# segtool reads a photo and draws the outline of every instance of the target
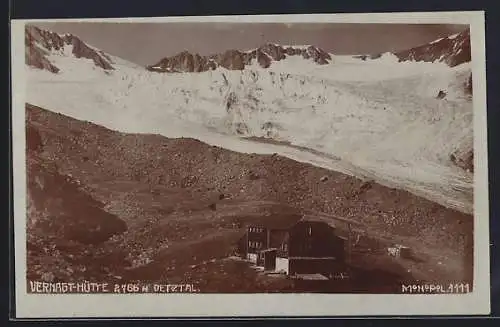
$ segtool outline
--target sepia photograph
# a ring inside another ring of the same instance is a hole
[[[25,248],[16,254],[18,286],[29,296],[57,295],[84,294],[90,298],[102,295],[155,296],[155,300],[183,295],[193,298],[213,295],[256,296],[260,294],[326,296],[358,295],[357,299],[370,296],[430,297],[445,302],[450,295],[459,301],[488,286],[486,265],[478,277],[478,237],[487,241],[488,208],[476,208],[487,203],[486,167],[485,140],[485,109],[484,40],[475,40],[470,22],[365,22],[342,20],[188,20],[154,21],[132,20],[18,21],[15,38],[21,39],[15,55],[23,85],[13,91],[23,93],[14,102],[14,146],[21,155],[16,166],[24,165],[18,183],[24,211],[15,217],[16,244]],[[487,225],[478,235],[478,220]],[[479,37],[485,26],[478,25]]]

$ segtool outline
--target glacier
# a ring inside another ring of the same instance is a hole
[[[218,68],[212,71],[193,73],[154,73],[112,55],[114,71],[103,71],[88,58],[75,59],[68,48],[47,57],[61,70],[57,74],[26,66],[27,82],[26,101],[34,105],[123,132],[140,133],[156,133],[169,137],[190,137],[238,152],[268,154],[277,153],[292,159],[366,179],[374,180],[389,187],[400,188],[462,212],[473,213],[473,173],[460,169],[450,162],[450,154],[463,144],[472,144],[473,130],[472,100],[464,91],[463,85],[471,74],[470,62],[453,67],[437,62],[399,62],[394,55],[387,53],[377,59],[365,61],[351,56],[332,56],[332,63],[319,65],[299,57],[289,57],[263,69],[256,63],[240,71]],[[435,97],[442,90],[447,92],[445,99]]]

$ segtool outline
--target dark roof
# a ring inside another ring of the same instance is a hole
[[[271,214],[261,216],[255,219],[252,223],[248,224],[248,227],[261,227],[273,230],[286,230],[290,228],[303,218],[301,214],[281,214],[269,213]]]
[[[343,217],[332,214],[325,213],[313,211],[312,210],[308,210],[304,212],[304,217],[307,218],[309,217],[312,218],[324,219],[335,222],[339,222],[351,224],[357,226],[362,226],[364,225],[360,222],[353,219]]]
[[[319,217],[309,216],[305,216],[298,222],[304,222],[304,223],[308,222],[323,223],[328,225],[333,228],[336,228],[336,226],[333,220],[331,220]]]
[[[263,250],[259,251],[262,253],[273,252],[278,250],[275,248],[268,248]]]
[[[286,230],[274,230],[271,232],[270,239],[270,247],[280,248],[282,244],[288,240],[288,231]]]

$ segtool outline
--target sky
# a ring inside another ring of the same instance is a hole
[[[319,23],[208,23],[204,22],[196,23],[191,22],[181,23],[137,23],[123,22],[119,23],[87,22],[58,22],[56,23],[39,23],[35,25],[60,33],[72,33],[87,43],[111,54],[141,65],[151,65],[168,56],[172,56],[185,50],[202,55],[219,53],[229,49],[248,50],[269,42],[287,45],[315,45],[331,53],[340,55],[353,54],[369,54],[408,49],[464,30],[467,25],[371,24]]]

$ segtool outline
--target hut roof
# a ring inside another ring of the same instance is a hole
[[[328,221],[333,221],[333,222],[350,224],[356,226],[363,226],[362,222],[356,221],[356,220],[338,216],[337,215],[320,212],[312,211],[313,210],[308,210],[304,212],[304,218],[319,219],[324,219]]]
[[[303,218],[301,214],[293,214],[269,213],[271,214],[263,215],[257,219],[252,222],[248,224],[248,226],[257,227],[261,227],[273,230],[286,230],[290,228]]]
[[[314,222],[327,224],[329,226],[333,228],[336,228],[336,226],[335,222],[330,219],[323,218],[321,217],[309,216],[305,216],[299,221],[302,222]]]

